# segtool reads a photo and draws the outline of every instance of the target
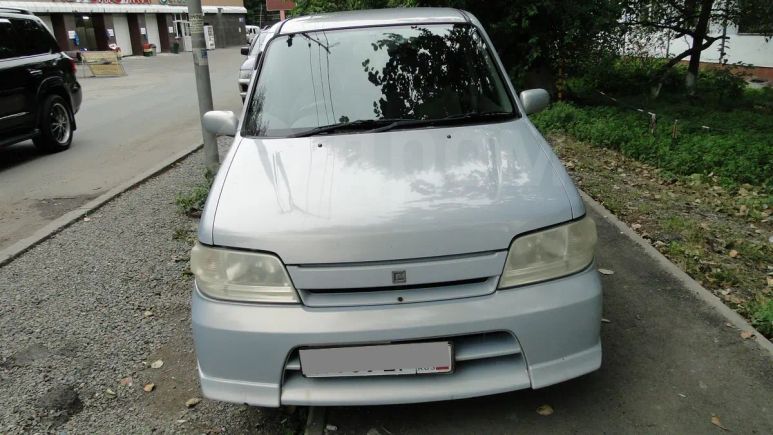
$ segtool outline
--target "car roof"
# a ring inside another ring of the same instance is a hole
[[[470,21],[465,13],[457,9],[447,8],[389,8],[383,9],[351,11],[323,14],[314,14],[286,20],[280,30],[279,34],[288,34],[302,32],[344,28],[381,26],[407,24],[450,23],[464,23]]]

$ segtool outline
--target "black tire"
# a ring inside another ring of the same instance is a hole
[[[44,152],[53,153],[65,150],[70,147],[73,135],[73,119],[72,112],[69,106],[61,96],[57,95],[48,95],[42,103],[38,127],[41,133],[33,140],[36,147]]]

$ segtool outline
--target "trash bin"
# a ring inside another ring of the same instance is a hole
[[[178,54],[179,52],[179,48],[180,46],[179,41],[176,40],[172,45],[171,50],[172,53],[174,54]]]

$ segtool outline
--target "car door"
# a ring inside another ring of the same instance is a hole
[[[16,127],[31,131],[36,125],[38,117],[37,111],[40,101],[41,90],[45,88],[46,82],[55,81],[61,82],[63,73],[58,67],[57,63],[60,58],[56,44],[49,31],[37,19],[20,19],[10,18],[15,37],[19,57],[17,58],[18,64],[14,69],[15,78],[19,84],[16,92],[21,94],[17,103],[23,106],[18,118],[20,124]],[[18,88],[23,86],[23,90]]]
[[[10,19],[0,17],[0,141],[14,136],[28,124],[30,116],[26,93],[27,81],[27,74],[25,70],[24,60],[20,57],[15,33]]]

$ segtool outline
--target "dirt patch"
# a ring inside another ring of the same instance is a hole
[[[68,197],[64,197],[50,198],[37,201],[34,207],[43,219],[55,219],[79,207],[98,196],[98,194],[89,194],[87,195],[80,195]]]
[[[771,311],[771,296],[773,292],[773,225],[770,218],[773,196],[762,188],[748,185],[730,187],[721,185],[715,176],[672,177],[653,167],[628,158],[617,152],[576,141],[563,135],[550,135],[549,140],[578,186],[616,215],[673,262],[730,306],[751,321],[754,326],[769,337],[773,335],[773,320]]]
[[[61,385],[53,388],[40,397],[38,401],[38,405],[41,421],[47,423],[49,430],[57,428],[65,423],[73,416],[79,413],[83,410],[83,404],[77,392],[70,386]]]

